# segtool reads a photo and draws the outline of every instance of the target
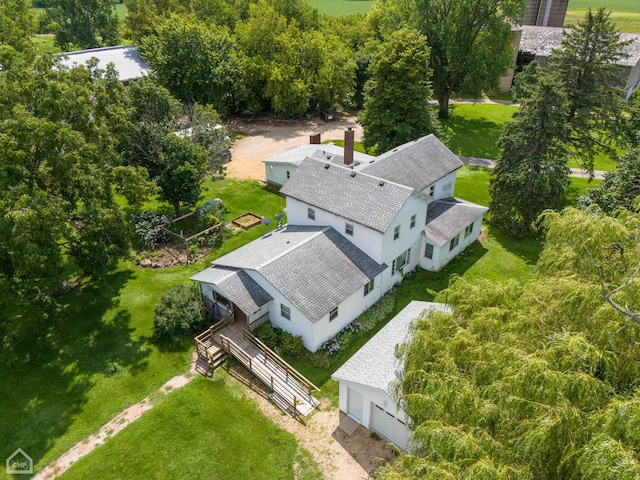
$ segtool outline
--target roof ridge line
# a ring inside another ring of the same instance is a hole
[[[302,241],[297,243],[293,245],[289,248],[265,262],[256,266],[254,269],[256,271],[260,271],[264,267],[272,263],[278,259],[288,254],[292,251],[296,249],[300,246],[314,239],[328,230],[332,228],[331,226],[322,226],[323,228],[319,230],[312,235]],[[295,224],[290,226],[296,226]],[[304,226],[303,224],[299,226]]]

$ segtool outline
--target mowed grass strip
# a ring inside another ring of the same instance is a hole
[[[262,414],[254,401],[245,397],[242,384],[231,382],[223,370],[218,370],[213,380],[199,377],[178,391],[171,393],[138,420],[74,465],[60,479],[101,479],[122,478],[131,479],[202,478],[271,480],[275,479],[322,478],[315,463],[307,452],[300,449],[294,436],[283,430]],[[294,465],[304,465],[302,472]]]

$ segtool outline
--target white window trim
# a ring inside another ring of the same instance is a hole
[[[280,312],[282,317],[288,320],[292,319],[291,318],[291,312],[290,307],[287,306],[281,303],[280,306]]]

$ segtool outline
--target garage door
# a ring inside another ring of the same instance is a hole
[[[363,421],[362,420],[363,404],[363,396],[358,392],[350,388],[348,390],[348,408],[347,413],[359,422]]]
[[[410,436],[410,431],[403,421],[398,419],[378,405],[371,403],[371,416],[370,429],[374,431],[395,444],[402,449],[406,450],[409,434]]]

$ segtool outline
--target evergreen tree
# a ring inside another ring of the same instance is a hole
[[[569,184],[569,170],[567,166],[567,151],[565,140],[567,136],[566,113],[567,100],[561,85],[550,76],[544,76],[531,90],[514,121],[507,124],[500,140],[501,154],[494,171],[489,188],[492,198],[490,205],[491,221],[514,236],[522,237],[532,233],[533,224],[542,211],[548,208],[559,208],[564,200],[565,191]]]
[[[372,57],[369,69],[370,78],[365,85],[365,98],[364,109],[360,114],[359,120],[364,130],[364,144],[366,148],[374,147],[381,153],[407,142],[438,131],[438,122],[428,103],[432,96],[430,81],[431,71],[429,64],[429,51],[425,47],[425,39],[419,32],[407,28],[403,28],[390,35],[388,39],[382,43]]]
[[[568,105],[566,120],[571,128],[570,143],[585,169],[592,172],[594,158],[599,153],[616,154],[611,145],[620,136],[623,125],[623,113],[626,107],[620,85],[621,78],[618,63],[628,55],[624,53],[625,42],[620,41],[620,35],[605,9],[601,8],[595,11],[589,9],[583,21],[565,33],[561,48],[551,54],[550,71],[560,79],[568,96]]]

